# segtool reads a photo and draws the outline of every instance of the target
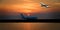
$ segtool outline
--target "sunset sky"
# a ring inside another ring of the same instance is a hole
[[[2,14],[4,14],[4,15],[12,15],[13,14],[13,15],[16,15],[20,13],[35,13],[35,15],[39,17],[41,14],[37,14],[37,13],[41,13],[42,12],[42,13],[48,13],[48,14],[51,14],[49,12],[60,11],[60,0],[0,0],[0,9],[2,9],[2,10],[0,10],[2,12]],[[46,4],[49,6],[49,8],[44,8],[44,7],[41,7],[40,2],[42,2]],[[47,17],[48,15],[43,15],[43,18],[45,16]],[[4,12],[4,13],[3,13]],[[1,14],[1,13],[0,13]],[[51,15],[50,16],[51,16]]]
[[[0,8],[7,9],[12,9],[14,10],[9,10],[9,11],[22,12],[26,13],[29,12],[42,12],[47,11],[51,11],[52,8],[53,9],[57,9],[58,8],[59,10],[60,4],[60,0],[0,0],[1,1],[0,4],[1,7]],[[41,7],[40,2],[42,2],[49,5],[50,8],[43,8]],[[53,11],[55,10],[52,10]]]

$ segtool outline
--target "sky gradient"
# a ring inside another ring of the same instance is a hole
[[[51,11],[55,11],[50,9],[59,9],[60,5],[60,0],[0,0],[1,2],[0,1],[1,8],[8,9],[13,9],[8,11],[22,12],[24,13],[27,12],[25,13],[30,12],[38,12]],[[42,8],[40,4],[40,2],[42,2],[49,5],[51,7],[49,8]]]
[[[51,16],[50,14],[55,14],[51,12],[53,12],[57,11],[58,12],[59,11],[60,13],[60,0],[0,0],[0,15],[6,16],[5,15],[7,16],[8,15],[18,16],[20,12],[21,13],[28,13],[26,14],[31,13],[35,13],[36,16],[41,17],[40,15],[42,14],[42,18],[44,15],[44,17]],[[48,7],[50,8],[47,8],[41,7],[40,2],[42,2],[50,6]],[[47,15],[48,14],[50,15]]]

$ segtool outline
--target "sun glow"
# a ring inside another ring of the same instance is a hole
[[[4,9],[9,9],[9,11],[11,11],[22,13],[37,13],[41,11],[41,9],[40,4],[35,2],[31,0],[23,0],[25,1],[21,4],[17,4],[7,5],[3,6],[6,8]],[[12,10],[10,10],[10,9],[11,9]]]
[[[36,3],[24,3],[26,4],[22,4],[20,10],[20,11],[24,13],[28,13],[39,12],[40,8],[38,4]]]

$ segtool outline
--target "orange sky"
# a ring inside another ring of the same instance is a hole
[[[0,5],[0,8],[7,9],[8,9],[8,11],[18,12],[25,13],[33,13],[44,12],[55,11],[51,9],[57,8],[56,9],[60,7],[60,3],[59,0],[50,0],[52,1],[48,0],[3,0]],[[47,8],[41,7],[40,2],[42,2],[49,5],[50,7],[51,8]],[[10,10],[11,9],[13,10]],[[6,9],[6,11],[7,11],[7,10]]]

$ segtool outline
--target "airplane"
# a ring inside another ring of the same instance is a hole
[[[24,16],[22,13],[20,14],[22,19],[26,20],[27,19],[37,19],[37,17],[33,16]]]
[[[42,8],[43,7],[47,8],[50,7],[42,2],[40,2]]]

